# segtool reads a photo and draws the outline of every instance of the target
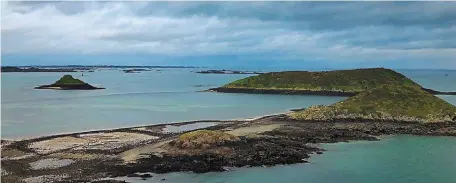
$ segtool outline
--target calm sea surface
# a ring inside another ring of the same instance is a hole
[[[249,75],[221,75],[201,74],[193,73],[194,69],[164,69],[160,71],[153,71],[138,73],[125,73],[119,70],[103,70],[85,74],[77,73],[69,73],[91,84],[103,86],[106,90],[81,91],[34,90],[34,86],[53,83],[65,73],[1,73],[1,80],[1,128],[1,138],[20,138],[89,130],[125,127],[181,121],[207,119],[233,119],[250,118],[275,113],[285,112],[289,109],[307,107],[318,104],[330,104],[343,99],[343,97],[267,95],[215,93],[209,92],[197,92],[208,88],[220,86],[229,82],[248,76]],[[428,88],[445,91],[456,91],[456,71],[399,71]],[[456,104],[456,96],[440,96],[451,103]]]
[[[33,90],[34,86],[53,83],[65,73],[1,73],[1,137],[11,139],[89,130],[124,127],[180,121],[208,119],[230,119],[251,118],[268,114],[284,112],[294,108],[300,108],[318,104],[330,104],[343,99],[343,97],[264,95],[195,92],[222,85],[249,75],[206,75],[193,73],[193,69],[165,69],[159,72],[155,71],[129,74],[116,70],[105,70],[88,73],[81,77],[79,73],[70,73],[91,84],[107,87],[107,90],[87,91],[71,91]],[[423,183],[456,183],[456,157],[456,137],[431,137],[395,136],[376,142],[368,142],[360,141],[348,143],[328,144],[321,145],[328,151],[321,155],[316,155],[311,158],[312,164],[299,164],[288,166],[277,166],[269,168],[255,168],[241,169],[230,172],[198,174],[186,173],[175,173],[155,176],[152,180],[144,181],[134,179],[129,181],[138,182],[155,182],[165,177],[167,182],[176,183],[202,182],[207,183],[250,183],[254,182],[269,183],[300,183],[402,183],[406,182]],[[443,91],[456,91],[456,71],[406,70],[398,70],[425,87]],[[451,103],[456,105],[456,96],[438,96]]]

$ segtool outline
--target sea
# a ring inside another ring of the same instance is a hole
[[[313,105],[330,104],[343,100],[343,97],[251,94],[242,94],[201,92],[209,88],[217,87],[238,79],[251,76],[243,74],[198,74],[199,68],[160,68],[138,73],[125,73],[119,68],[103,68],[94,72],[58,73],[1,73],[1,139],[23,139],[49,135],[92,130],[107,129],[196,120],[250,119],[271,114],[287,112],[292,109],[309,107]],[[172,183],[202,182],[213,183],[227,183],[274,182],[293,183],[297,182],[308,183],[367,183],[401,183],[405,182],[424,183],[456,183],[456,137],[446,137],[387,136],[383,140],[372,142],[358,141],[347,143],[321,144],[327,151],[322,155],[315,155],[310,159],[311,163],[262,168],[242,168],[227,172],[198,174],[188,173],[174,173],[155,176],[150,180],[129,179],[130,182],[161,182],[162,177]],[[425,87],[441,91],[456,91],[456,70],[396,70]],[[69,74],[95,86],[105,87],[105,90],[80,91],[44,90],[34,90],[35,86],[53,83],[65,74]],[[437,96],[452,104],[456,106],[456,96]],[[255,71],[277,71],[269,69]]]

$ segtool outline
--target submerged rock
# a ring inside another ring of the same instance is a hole
[[[34,88],[37,89],[47,89],[66,90],[87,90],[104,89],[106,88],[103,88],[95,87],[78,79],[74,78],[70,75],[64,75],[63,77],[54,83],[50,85],[44,85],[36,87]]]

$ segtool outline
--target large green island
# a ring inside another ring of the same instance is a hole
[[[266,116],[252,120],[209,120],[145,126],[64,134],[14,141],[2,141],[2,182],[120,182],[114,178],[127,176],[147,179],[152,177],[154,173],[162,173],[184,171],[192,171],[198,173],[213,171],[227,171],[234,167],[269,166],[283,164],[306,163],[313,154],[324,154],[324,150],[313,145],[321,143],[347,142],[351,140],[381,140],[380,135],[403,134],[434,136],[456,136],[456,107],[433,95],[407,78],[379,79],[397,75],[388,71],[370,70],[372,79],[377,78],[375,82],[368,80],[351,81],[359,89],[349,88],[344,90],[357,93],[352,96],[329,106],[316,106],[284,114]],[[169,129],[187,127],[174,131]],[[332,85],[337,89],[342,86]],[[190,124],[198,127],[189,128]],[[361,86],[368,86],[364,90]]]
[[[456,95],[456,92],[442,92],[424,88],[419,85],[405,76],[397,72],[390,69],[380,68],[367,68],[363,69],[343,70],[313,72],[305,71],[294,71],[274,72],[266,73],[241,79],[217,88],[211,88],[209,91],[232,93],[252,93],[275,94],[296,94],[300,95],[351,96],[384,84],[391,84],[420,87],[424,90],[432,94],[451,95]]]

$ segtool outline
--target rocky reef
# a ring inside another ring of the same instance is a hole
[[[295,71],[273,72],[262,74],[241,79],[217,88],[211,88],[209,91],[232,93],[249,93],[272,94],[286,94],[309,95],[340,96],[352,96],[364,91],[372,89],[380,85],[389,84],[389,85],[416,86],[432,94],[451,95],[456,95],[456,92],[442,92],[424,88],[419,85],[405,76],[397,72],[390,69],[380,68],[368,68],[366,69],[342,70],[316,72],[300,71]]]
[[[64,75],[64,76],[54,83],[49,85],[44,85],[36,87],[34,88],[37,89],[46,89],[65,90],[86,90],[105,89],[103,88],[95,87],[78,79],[74,78],[70,75]]]
[[[350,140],[379,140],[376,136],[390,134],[437,135],[456,136],[456,123],[451,122],[431,123],[416,123],[378,122],[366,120],[350,121],[297,121],[284,114],[263,117],[250,121],[219,121],[215,120],[186,122],[175,124],[175,126],[217,122],[217,125],[194,130],[173,133],[165,132],[167,124],[66,134],[16,141],[2,141],[2,181],[9,182],[120,182],[112,178],[129,177],[136,176],[145,179],[154,179],[156,173],[191,171],[199,173],[213,171],[229,171],[233,167],[270,166],[282,164],[305,163],[309,161],[309,157],[316,154],[322,154],[325,150],[314,147],[314,143],[323,143],[346,142]]]

